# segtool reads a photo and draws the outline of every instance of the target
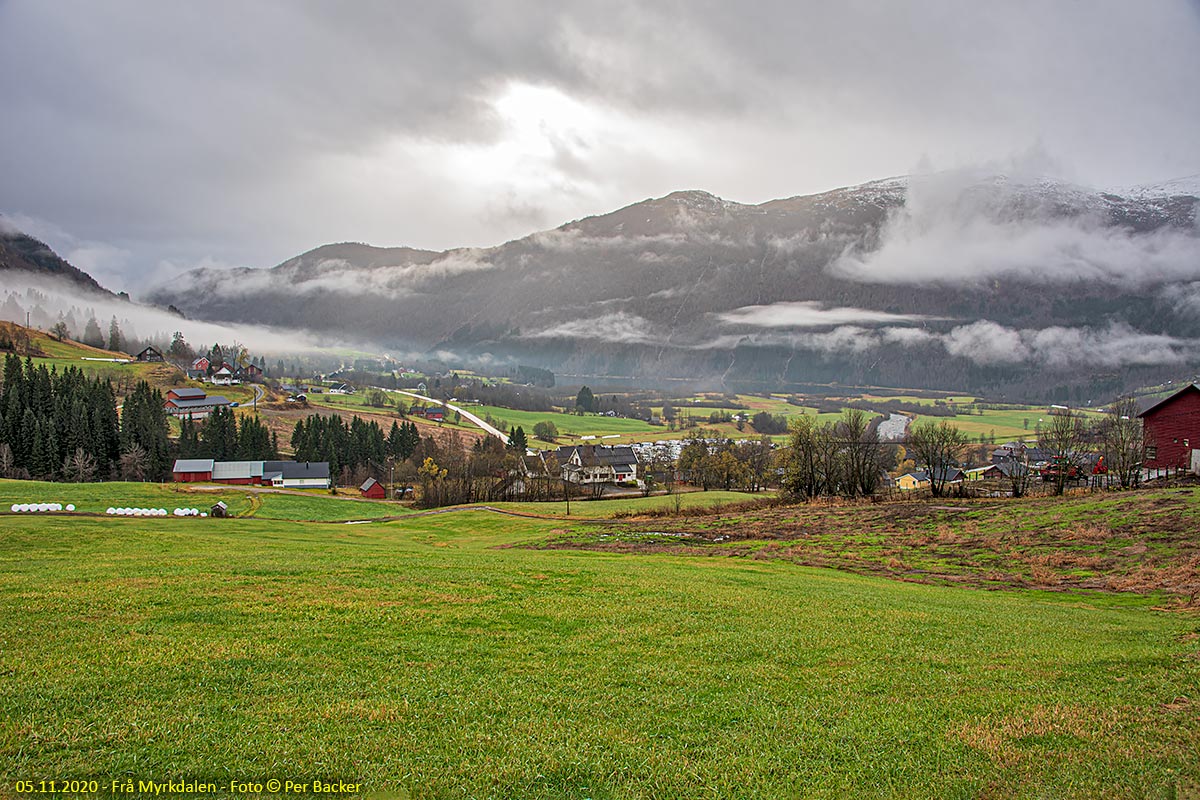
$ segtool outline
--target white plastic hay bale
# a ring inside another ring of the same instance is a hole
[[[208,513],[206,512],[202,512],[198,515],[203,518],[204,518],[208,517]]]
[[[12,503],[10,510],[14,513],[18,513],[19,508],[19,504],[14,503],[13,505]]]
[[[166,509],[160,508],[157,511],[158,516],[163,517],[167,516],[167,512]]]
[[[116,509],[113,507],[108,507],[105,512],[108,515],[112,515],[116,514]]]
[[[74,504],[67,504],[66,507],[66,511],[71,512],[75,512],[76,508]]]

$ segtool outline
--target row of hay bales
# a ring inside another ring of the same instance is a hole
[[[50,503],[41,502],[43,503],[15,503],[11,505],[10,510],[14,513],[35,513],[58,512],[65,511],[70,512],[74,512],[75,508],[74,504],[67,504],[64,508],[64,505],[56,502]]]
[[[164,517],[169,515],[166,509],[160,508],[108,507],[105,512],[107,515],[144,517]],[[169,514],[178,517],[196,516],[203,517],[209,516],[206,512],[202,512],[195,508],[176,508]]]

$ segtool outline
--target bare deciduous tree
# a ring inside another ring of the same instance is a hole
[[[67,482],[78,483],[90,482],[94,478],[96,470],[95,459],[81,447],[64,458],[62,469],[64,478]]]
[[[6,442],[0,444],[0,477],[7,478],[12,477],[12,473],[15,461],[13,452],[9,444]]]
[[[944,493],[948,478],[949,469],[958,465],[968,441],[968,436],[955,426],[945,421],[921,420],[911,426],[908,433],[907,454],[927,471],[930,481],[931,491],[934,496],[940,496]]]
[[[120,470],[123,481],[144,481],[149,461],[148,453],[139,443],[131,443],[120,456]]]
[[[1145,457],[1145,442],[1142,422],[1138,418],[1138,407],[1136,401],[1132,397],[1119,400],[1111,405],[1107,415],[1100,424],[1099,431],[1105,464],[1108,474],[1116,477],[1122,488],[1134,488],[1140,484],[1142,464]]]
[[[1038,445],[1050,455],[1055,494],[1063,494],[1066,482],[1072,473],[1079,474],[1082,469],[1082,451],[1091,436],[1085,419],[1082,414],[1076,414],[1067,409],[1055,410],[1050,414],[1049,423],[1038,426]]]

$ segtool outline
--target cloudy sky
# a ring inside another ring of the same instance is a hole
[[[269,266],[324,242],[352,241],[431,248],[490,245],[678,189],[699,188],[742,203],[803,194],[912,171],[977,165],[1034,152],[1059,176],[1096,187],[1154,182],[1200,172],[1200,4],[1195,0],[964,3],[946,2],[605,2],[221,2],[187,3],[0,0],[0,212],[112,287],[132,290],[191,266]]]

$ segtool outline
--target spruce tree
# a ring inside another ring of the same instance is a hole
[[[118,352],[122,351],[122,335],[116,317],[113,316],[110,323],[108,339],[108,350]]]

